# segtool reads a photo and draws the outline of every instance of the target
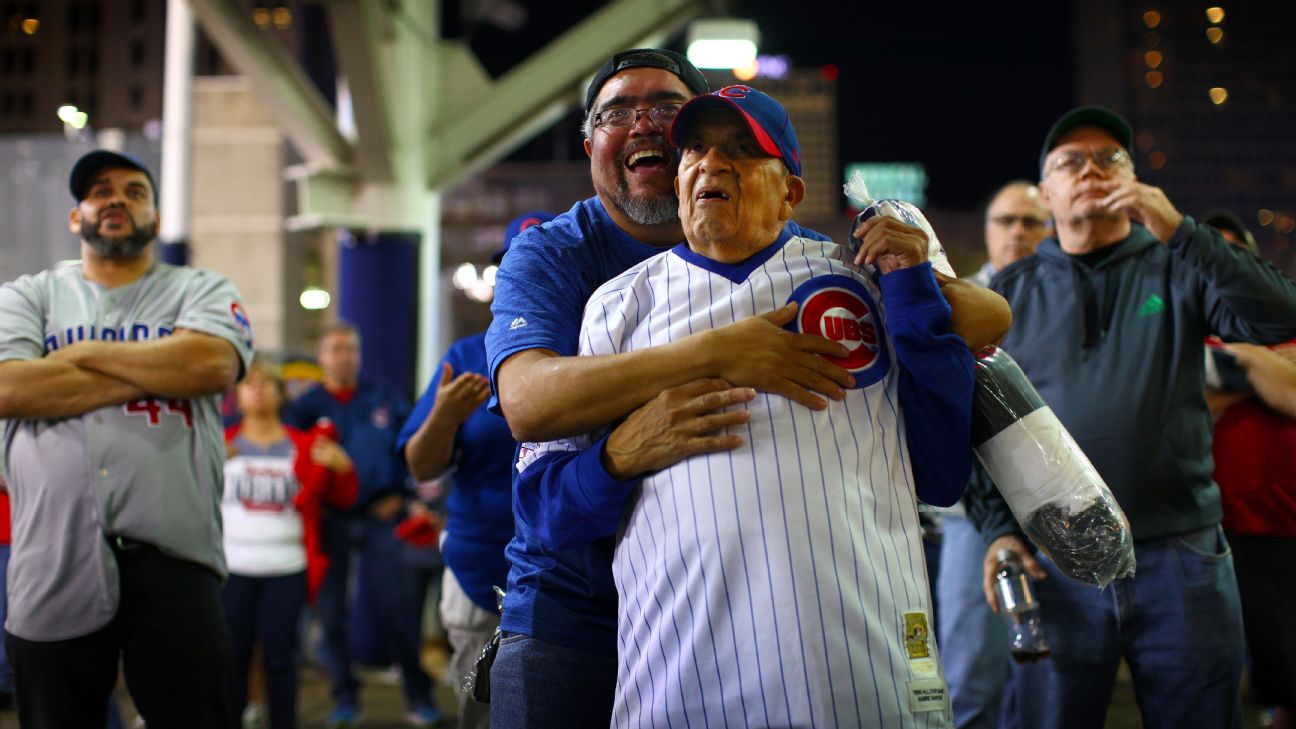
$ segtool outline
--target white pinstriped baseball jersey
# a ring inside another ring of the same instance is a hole
[[[691,458],[644,480],[625,517],[613,564],[619,596],[619,667],[614,726],[821,726],[948,727],[944,684],[930,631],[931,605],[917,517],[915,492],[897,399],[897,365],[887,336],[878,288],[871,279],[843,263],[848,254],[835,244],[793,238],[735,267],[704,260],[682,246],[637,265],[599,289],[586,305],[580,354],[608,354],[659,345],[775,309],[796,297],[804,324],[856,348],[849,360],[858,387],[819,413],[779,396],[761,394],[745,406],[753,413],[738,450]],[[591,438],[528,446],[533,459],[550,450],[589,446]]]

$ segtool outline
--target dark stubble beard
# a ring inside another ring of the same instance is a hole
[[[144,227],[135,226],[132,220],[133,233],[122,236],[104,236],[98,232],[98,221],[92,223],[83,217],[80,224],[80,236],[86,242],[100,255],[107,258],[129,258],[135,256],[157,237],[158,227],[156,221]]]

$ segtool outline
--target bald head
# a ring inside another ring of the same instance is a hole
[[[995,194],[987,208],[985,226],[985,237],[988,255],[992,266],[998,271],[1019,259],[1034,253],[1036,247],[1050,232],[1047,222],[1051,216],[1041,200],[1038,188],[1030,182],[1022,180],[1008,183]]]

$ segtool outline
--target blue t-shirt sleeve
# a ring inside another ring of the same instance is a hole
[[[603,466],[601,458],[607,439],[606,435],[590,447],[580,450],[552,450],[528,464],[516,479],[514,495],[514,517],[525,530],[533,535],[541,547],[550,550],[564,550],[587,545],[599,539],[615,534],[630,495],[638,480],[620,481],[612,477]]]
[[[972,465],[971,436],[971,414],[974,377],[973,359],[963,340],[950,330],[951,309],[940,292],[929,262],[883,275],[880,282],[888,323],[900,365],[898,389],[917,494],[924,503],[940,506],[952,505],[958,500],[967,484]]]
[[[486,345],[492,392],[497,390],[496,376],[499,365],[512,354],[529,349],[549,349],[564,357],[577,354],[579,330],[586,296],[581,287],[579,267],[573,259],[576,254],[567,243],[580,233],[574,229],[547,225],[529,229],[514,240],[497,273],[495,295],[492,305],[493,320],[487,332]]]

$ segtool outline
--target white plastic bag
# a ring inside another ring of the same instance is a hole
[[[1000,348],[991,345],[977,355],[972,429],[974,450],[1027,536],[1068,576],[1102,588],[1115,578],[1133,575],[1135,568],[1133,542],[1126,517],[1100,475],[1012,358]]]

